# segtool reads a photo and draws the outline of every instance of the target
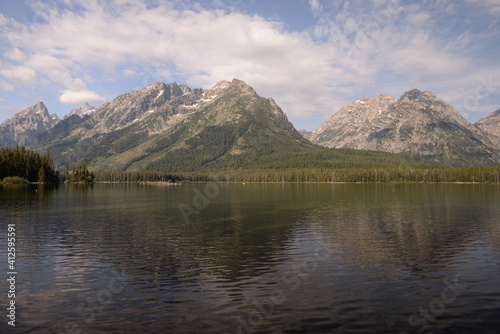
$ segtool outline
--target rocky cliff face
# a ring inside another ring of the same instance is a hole
[[[16,114],[10,119],[0,125],[0,146],[14,148],[17,146],[23,146],[27,145],[38,135],[50,129],[57,124],[60,120],[56,114],[50,114],[42,101]]]
[[[481,119],[475,123],[476,126],[485,132],[489,135],[491,140],[495,143],[497,148],[500,149],[500,109],[495,111],[487,117]]]
[[[85,116],[91,115],[92,113],[96,111],[96,108],[90,105],[88,104],[90,103],[85,103],[85,104],[77,108],[73,109],[70,113],[66,115],[62,118],[63,120],[67,118],[73,116],[71,115],[76,115],[82,118]]]
[[[67,115],[58,123],[54,126],[48,130],[40,134],[30,141],[30,146],[39,146],[53,143],[57,144],[59,141],[63,140],[76,128],[85,121],[91,117],[87,114],[83,114],[80,116],[75,113],[73,114]]]
[[[101,108],[99,108],[88,122],[87,132],[84,137],[88,137],[97,133],[108,133],[115,130],[122,129],[132,124],[145,118],[151,114],[162,111],[171,100],[190,92],[192,90],[186,86],[174,83],[166,84],[162,82],[158,82],[147,86],[139,91],[134,91],[119,96],[109,103],[105,103]]]
[[[338,148],[350,148],[381,151],[397,153],[406,152],[437,161],[449,166],[492,165],[500,163],[500,153],[486,133],[468,122],[450,105],[439,99],[431,92],[424,92],[414,89],[403,94],[398,100],[389,95],[379,95],[372,97],[359,99],[342,108],[315,131],[305,136],[313,142],[327,147]]]

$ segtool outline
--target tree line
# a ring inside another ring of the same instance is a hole
[[[468,167],[466,168],[390,168],[358,169],[301,169],[279,170],[235,170],[208,172],[183,172],[173,173],[169,172],[141,171],[130,172],[118,171],[96,172],[95,177],[95,182],[141,183],[139,182],[320,182],[329,183],[336,182],[359,183],[440,183],[460,182],[471,183],[500,183],[500,167]]]
[[[55,170],[53,161],[51,159],[49,154],[41,155],[39,153],[27,150],[23,147],[17,147],[16,149],[0,148],[0,180],[4,180],[6,181],[15,179],[27,182],[41,182],[56,183],[59,179],[59,173]],[[5,178],[10,178],[6,180]]]
[[[46,183],[58,183],[63,181],[68,182],[93,182],[95,177],[93,173],[89,172],[86,159],[84,159],[82,165],[73,163],[71,173],[67,164],[65,174],[61,175],[54,167],[54,163],[50,157],[49,153],[42,155],[33,151],[27,150],[23,147],[17,147],[16,149],[0,148],[0,181],[7,183],[11,182],[14,183],[33,182]]]
[[[152,182],[296,182],[323,182],[327,183],[336,182],[359,183],[397,183],[401,182],[424,183],[458,182],[475,183],[500,183],[500,167],[435,168],[373,168],[369,169],[349,168],[304,168],[282,169],[247,169],[237,168],[208,172],[170,172],[148,171],[106,171],[93,173],[89,171],[87,159],[83,159],[82,164],[73,163],[70,171],[69,164],[64,165],[66,169],[63,176],[56,170],[49,154],[44,155],[19,147],[15,149],[0,148],[0,180],[9,181],[4,178],[18,178],[27,182],[68,182],[75,183],[110,182],[129,183]]]

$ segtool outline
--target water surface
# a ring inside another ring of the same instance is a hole
[[[2,269],[6,273],[7,224],[16,224],[17,254],[16,332],[59,333],[250,333],[372,333],[468,333],[472,332],[497,333],[500,323],[500,187],[493,185],[439,185],[417,184],[396,185],[310,184],[203,184],[160,187],[152,186],[96,184],[92,185],[61,185],[57,188],[37,185],[0,186],[0,246],[5,259]],[[0,331],[10,331],[5,315]],[[6,281],[2,280],[1,291],[8,291]]]

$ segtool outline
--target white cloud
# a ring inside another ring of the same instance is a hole
[[[4,53],[4,56],[9,59],[13,61],[20,62],[24,61],[26,59],[26,55],[18,48],[13,48]]]
[[[2,89],[10,92],[14,91],[15,88],[13,84],[4,80],[0,80],[0,88],[2,88]]]
[[[0,102],[5,102],[5,99],[4,99],[0,97]]]
[[[482,7],[488,11],[492,16],[496,16],[500,17],[500,2],[497,0],[467,0],[467,2],[473,5],[479,6]]]
[[[402,40],[395,40],[386,34],[379,43],[381,51],[378,55],[381,63],[385,60],[385,67],[393,71],[404,73],[411,78],[416,78],[424,82],[440,76],[453,76],[466,70],[470,65],[467,57],[459,56],[446,49],[446,47],[435,40],[428,34],[423,32],[415,33],[408,32],[398,35]]]
[[[12,80],[10,81],[20,82],[24,84],[35,84],[36,73],[33,69],[25,66],[9,66],[11,67],[4,68],[0,70],[0,74],[7,79]]]
[[[448,0],[406,5],[394,0],[353,1],[343,3],[309,0],[309,7],[319,23],[308,32],[287,31],[284,24],[269,21],[260,16],[227,11],[207,10],[199,5],[190,8],[181,2],[169,3],[165,2],[148,8],[140,0],[117,0],[109,2],[78,0],[67,4],[73,8],[79,7],[79,11],[58,10],[34,1],[44,13],[48,23],[28,27],[0,16],[0,23],[6,31],[4,37],[13,47],[3,55],[9,60],[19,62],[19,66],[2,66],[1,75],[12,82],[0,81],[3,88],[24,83],[46,80],[62,85],[65,89],[59,98],[62,103],[80,104],[80,103],[105,100],[87,88],[91,80],[116,79],[118,74],[130,77],[141,75],[133,89],[155,81],[182,78],[192,87],[208,87],[221,80],[230,80],[234,77],[244,80],[264,96],[272,96],[291,118],[298,119],[315,113],[329,115],[349,98],[373,90],[382,90],[401,86],[406,89],[447,84],[446,89],[460,88],[468,72],[477,72],[482,69],[467,52],[469,44],[477,38],[466,29],[455,32],[451,40],[439,25],[448,20],[442,15],[453,15],[464,6]],[[492,10],[497,2],[486,0]],[[390,83],[380,87],[383,80]],[[467,0],[478,4],[479,0]]]
[[[122,74],[126,76],[131,77],[135,76],[139,74],[137,71],[130,69],[124,69],[123,71],[122,69]]]
[[[309,3],[312,13],[317,16],[321,14],[322,8],[321,3],[318,1],[320,0],[309,0]]]
[[[310,96],[304,95],[320,90],[327,93],[322,86],[333,77],[342,78],[342,74],[332,67],[332,58],[337,52],[317,45],[305,34],[285,32],[280,24],[268,21],[261,17],[218,11],[178,11],[166,6],[150,9],[137,5],[116,9],[120,16],[114,15],[95,4],[86,6],[87,10],[82,16],[66,11],[53,16],[47,25],[31,31],[31,35],[25,35],[19,48],[29,50],[33,55],[23,64],[32,70],[45,75],[54,82],[61,83],[70,91],[83,90],[86,86],[75,78],[75,64],[85,68],[93,66],[109,73],[117,67],[130,63],[155,69],[153,75],[155,79],[171,79],[175,75],[185,77],[189,85],[208,87],[221,80],[237,77],[248,82],[265,95],[272,96],[287,109],[288,113],[298,116],[302,113],[323,108],[314,106],[298,108],[300,104],[291,102],[311,100]],[[133,70],[125,70],[123,74],[133,76]],[[67,101],[66,95],[62,94],[61,101]],[[167,68],[165,62],[175,65]],[[297,89],[304,84],[308,88]]]
[[[81,105],[87,102],[93,105],[98,105],[104,102],[106,99],[102,97],[93,92],[88,90],[84,90],[76,91],[65,90],[59,97],[59,101],[64,104],[76,104]]]
[[[48,78],[54,82],[59,83],[70,89],[81,89],[86,88],[85,83],[80,79],[73,77],[70,71],[71,68],[75,67],[73,61],[62,58],[57,58],[49,55],[39,54],[35,54],[28,59],[23,65],[26,66],[42,74],[47,75]]]
[[[425,12],[416,12],[418,13],[413,13],[408,16],[408,21],[412,24],[417,27],[424,27],[429,25],[430,24],[431,16],[429,13]]]

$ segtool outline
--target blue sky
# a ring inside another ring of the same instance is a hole
[[[255,88],[260,95],[274,98],[297,128],[315,129],[344,105],[357,98],[389,93],[397,98],[405,91],[415,88],[432,91],[451,104],[468,120],[473,122],[500,108],[500,0],[437,0],[433,1],[373,0],[328,1],[314,0],[214,0],[210,1],[66,0],[20,0],[0,2],[0,123],[21,110],[42,100],[52,112],[62,116],[87,101],[97,107],[121,94],[138,89],[157,81],[184,83],[192,88],[209,88],[219,81],[239,78]]]

